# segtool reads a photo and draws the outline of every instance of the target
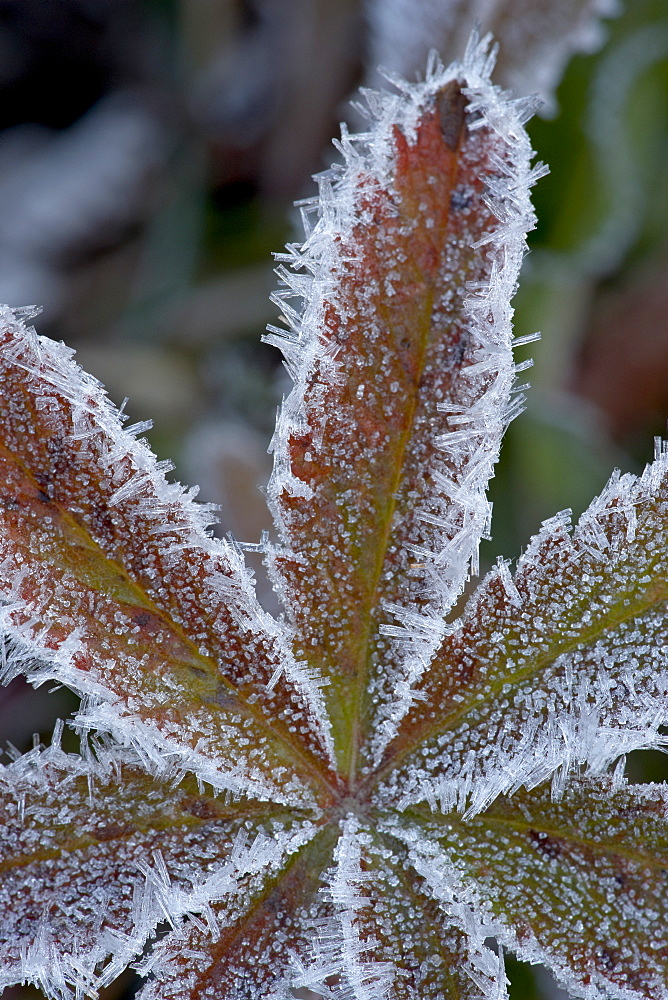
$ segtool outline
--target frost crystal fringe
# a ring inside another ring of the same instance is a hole
[[[331,1000],[383,1000],[390,995],[396,971],[392,963],[370,960],[375,942],[360,933],[360,912],[369,907],[369,900],[364,894],[365,884],[375,876],[365,872],[362,866],[365,850],[372,842],[372,838],[354,815],[350,813],[341,824],[341,834],[334,852],[335,867],[329,872],[321,890],[322,895],[333,907],[333,916],[316,929],[312,945],[315,960],[300,971],[294,984],[308,988]],[[333,977],[341,978],[334,990],[327,987],[327,981]]]

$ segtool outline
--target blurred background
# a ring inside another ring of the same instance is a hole
[[[261,491],[271,465],[266,450],[281,393],[288,387],[276,351],[259,343],[261,332],[278,314],[268,297],[275,284],[271,254],[299,234],[291,202],[315,193],[311,175],[328,164],[339,121],[357,122],[346,101],[358,85],[378,85],[378,64],[413,79],[423,69],[427,50],[435,45],[446,61],[461,55],[473,23],[493,31],[501,46],[496,80],[519,94],[541,93],[544,111],[528,125],[538,156],[552,171],[534,190],[538,218],[516,303],[516,335],[542,330],[543,340],[518,353],[535,358],[527,411],[510,429],[493,486],[494,540],[483,543],[484,567],[501,554],[515,557],[543,519],[568,506],[578,515],[616,467],[635,472],[652,457],[652,436],[667,433],[668,381],[668,0],[472,0],[0,0],[0,302],[41,305],[38,330],[75,347],[81,364],[101,380],[134,421],[154,418],[149,438],[159,457],[175,461],[177,479],[202,485],[201,498],[221,504],[220,530],[252,543],[269,524]],[[0,693],[0,740],[25,750],[34,733],[47,743],[56,716],[74,710],[68,693],[33,692],[17,680]],[[564,996],[544,974],[510,961],[514,1000],[553,1000]],[[643,753],[628,762],[635,781],[667,777],[660,755]],[[135,984],[127,977],[108,991],[111,998],[131,993]],[[34,997],[36,990],[12,989],[4,1000]],[[258,590],[272,604],[258,563]]]

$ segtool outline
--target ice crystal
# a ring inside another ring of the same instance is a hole
[[[208,511],[165,477],[168,472],[63,347],[39,336],[8,308],[1,315],[0,567],[4,675],[66,683],[83,697],[76,725],[85,737],[80,755],[39,747],[0,770],[0,984],[33,981],[54,998],[94,993],[132,963],[148,977],[141,1000],[290,1000],[306,988],[329,1000],[469,1000],[507,996],[502,947],[548,965],[573,994],[590,999],[668,1000],[668,794],[663,786],[630,787],[624,776],[624,753],[662,745],[667,709],[668,455],[662,448],[641,478],[616,476],[571,531],[567,512],[545,522],[514,568],[500,559],[456,619],[452,609],[477,565],[478,540],[490,529],[486,490],[505,426],[522,407],[514,386],[510,304],[533,216],[527,190],[538,175],[523,127],[532,102],[512,100],[491,84],[489,47],[474,40],[464,60],[445,69],[433,59],[423,83],[396,82],[396,94],[367,93],[369,132],[341,138],[342,164],[320,178],[320,199],[304,207],[306,240],[281,256],[279,304],[285,324],[270,331],[295,382],[278,418],[269,498],[280,540],[261,546],[286,615],[276,622],[259,605],[238,547],[207,534]]]

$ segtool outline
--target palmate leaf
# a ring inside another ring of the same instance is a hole
[[[142,1000],[287,1000],[308,991],[333,1000],[480,1000],[507,996],[502,955],[489,947],[490,934],[530,961],[543,960],[575,994],[589,999],[668,1000],[668,800],[664,786],[629,787],[622,774],[627,750],[662,746],[668,694],[666,659],[667,457],[661,450],[642,478],[615,477],[570,534],[564,514],[546,523],[512,572],[502,561],[476,590],[459,620],[447,619],[472,570],[490,517],[485,492],[505,426],[522,405],[513,390],[510,305],[532,216],[527,189],[537,175],[522,122],[531,108],[492,87],[487,47],[473,42],[464,61],[447,69],[433,62],[424,83],[398,85],[397,95],[369,95],[370,134],[342,139],[343,165],[322,178],[316,218],[303,246],[288,248],[278,300],[289,329],[272,330],[296,383],[278,418],[269,497],[280,535],[265,557],[286,613],[276,622],[260,609],[238,550],[207,535],[204,513],[165,474],[63,347],[45,340],[6,309],[1,326],[0,561],[6,674],[62,681],[84,696],[76,726],[104,734],[79,756],[38,748],[0,772],[0,814],[5,830],[0,857],[0,982],[36,981],[51,996],[96,991],[131,961],[148,977]]]

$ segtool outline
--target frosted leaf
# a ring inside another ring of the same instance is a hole
[[[335,831],[327,828],[302,846],[296,844],[283,867],[266,866],[269,870],[252,872],[246,898],[212,902],[205,921],[187,919],[156,946],[142,970],[151,972],[152,978],[141,994],[141,1000],[257,1000],[293,996],[290,985],[298,975],[299,955],[305,953],[312,929],[306,916],[316,907],[321,874],[330,861]]]
[[[296,655],[331,679],[325,695],[330,713],[347,745],[338,747],[342,768],[350,768],[351,735],[359,722],[350,714],[362,700],[362,719],[372,711],[369,701],[387,702],[427,658],[443,634],[442,615],[452,605],[477,561],[478,541],[487,528],[491,511],[484,495],[505,426],[515,413],[509,402],[515,371],[511,356],[510,305],[524,249],[524,234],[534,223],[528,197],[531,151],[516,107],[488,82],[487,46],[473,43],[463,64],[433,68],[424,84],[401,85],[401,94],[374,100],[372,132],[363,137],[342,137],[343,167],[321,177],[317,218],[304,245],[284,257],[291,267],[278,269],[285,287],[276,297],[290,330],[275,330],[269,340],[282,348],[296,384],[281,411],[274,440],[275,466],[268,493],[281,535],[281,546],[269,553],[274,579],[296,629]]]
[[[434,796],[458,809],[482,809],[499,793],[554,777],[557,794],[570,767],[586,762],[594,770],[604,770],[620,755],[632,749],[664,745],[658,729],[668,716],[668,684],[666,616],[666,553],[668,549],[668,458],[664,451],[640,478],[614,475],[604,492],[583,515],[571,536],[563,516],[547,521],[519,561],[512,583],[505,568],[494,569],[471,599],[463,618],[437,652],[430,669],[413,691],[414,702],[386,759],[393,762],[392,789],[402,787],[405,801]],[[398,767],[407,745],[423,744]]]
[[[434,895],[425,880],[409,867],[406,847],[395,836],[382,836],[351,814],[343,821],[341,835],[334,852],[334,865],[326,874],[321,891],[331,910],[327,924],[321,927],[311,943],[312,958],[306,963],[295,983],[333,1000],[410,1000],[419,996],[423,1000],[501,1000],[507,996],[503,963],[484,943],[485,932],[468,907],[450,898],[445,905]]]
[[[196,768],[203,752],[210,757],[204,778],[239,792],[248,780],[256,794],[271,794],[271,787],[295,788],[294,761],[322,755],[329,739],[316,678],[295,666],[280,627],[257,606],[249,576],[235,548],[204,533],[209,510],[197,507],[178,485],[170,485],[144,442],[122,429],[120,417],[106,401],[98,384],[74,365],[65,346],[40,338],[6,309],[1,316],[0,368],[3,390],[0,406],[4,428],[0,459],[4,494],[0,548],[2,628],[43,662],[33,677],[37,681],[54,676],[106,708],[83,715],[82,724],[102,727],[136,741],[150,753],[150,744]],[[257,734],[257,746],[243,759],[250,725]],[[6,679],[27,666],[20,657],[7,668]],[[234,764],[229,761],[229,739],[235,741]]]

